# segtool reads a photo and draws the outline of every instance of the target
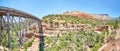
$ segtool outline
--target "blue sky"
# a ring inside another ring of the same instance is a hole
[[[66,11],[70,11],[79,10],[87,13],[94,14],[105,14],[103,13],[108,14],[112,17],[115,17],[120,16],[120,0],[0,0],[0,6],[4,6],[13,8],[29,13],[38,17],[41,18],[46,15],[51,14],[58,14],[62,13]]]

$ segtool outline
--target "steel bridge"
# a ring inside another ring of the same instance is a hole
[[[21,47],[23,42],[23,39],[29,30],[30,26],[34,23],[36,23],[36,24],[38,27],[38,32],[35,32],[40,35],[39,38],[40,38],[39,49],[41,51],[43,51],[44,43],[44,37],[42,36],[43,34],[42,29],[42,25],[41,20],[37,17],[22,11],[11,8],[0,6],[0,45],[7,46],[5,47],[9,48],[9,50],[14,47],[18,46]],[[17,45],[12,45],[12,41],[13,43],[14,41],[15,40],[18,39],[17,43],[15,44]],[[7,41],[4,41],[5,40]]]

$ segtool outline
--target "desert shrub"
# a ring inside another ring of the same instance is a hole
[[[96,42],[91,51],[97,51],[99,47],[100,48],[102,44],[103,43],[99,42],[97,44]]]
[[[107,42],[112,41],[116,40],[115,39],[115,35],[113,34],[111,34],[107,36],[106,39]]]
[[[116,43],[115,41],[112,41],[112,42],[113,47]]]
[[[6,40],[8,39],[7,36],[9,35],[6,35],[2,40],[2,46],[6,46],[8,41]]]
[[[10,51],[20,51],[20,49],[15,47],[16,48],[14,48]]]

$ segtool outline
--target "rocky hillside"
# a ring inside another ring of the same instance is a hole
[[[120,34],[117,33],[120,32],[120,31],[117,30],[120,29],[120,22],[117,20],[103,20],[93,19],[93,17],[80,17],[80,18],[75,15],[76,16],[72,15],[67,15],[63,14],[61,15],[55,14],[51,14],[53,15],[48,15],[43,17],[42,20],[43,26],[43,30],[44,34],[48,34],[49,35],[45,37],[45,51],[59,51],[57,50],[62,51],[96,51],[100,49],[101,48],[101,51],[103,50],[103,51],[107,50],[106,47],[111,46],[110,44],[111,43],[115,43],[115,44],[114,48],[117,48],[115,49],[111,49],[114,50],[120,51],[120,49],[116,46],[118,42],[115,41],[118,40],[120,36]],[[104,46],[106,44],[107,44],[109,45]],[[102,47],[103,45],[104,47],[103,49]],[[116,42],[111,42],[114,41]],[[111,48],[113,47],[109,47]]]

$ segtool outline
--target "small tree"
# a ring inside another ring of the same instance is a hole
[[[115,33],[118,33],[116,32],[119,27],[119,21],[117,20],[116,19],[114,25]]]
[[[53,22],[54,21],[50,20],[50,26],[53,27]]]

